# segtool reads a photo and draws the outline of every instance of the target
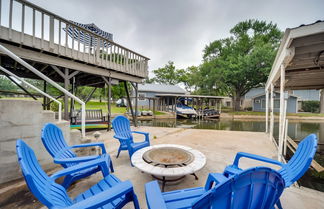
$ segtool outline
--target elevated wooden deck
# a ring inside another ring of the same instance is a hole
[[[55,80],[55,70],[50,66],[53,65],[62,68],[66,68],[84,73],[83,80],[85,80],[85,84],[91,84],[96,76],[101,76],[110,77],[114,79],[136,82],[141,82],[148,74],[148,58],[138,53],[100,36],[90,31],[86,30],[71,22],[61,17],[27,1],[17,0],[0,0],[0,11],[2,18],[0,16],[0,44],[7,48],[20,57],[27,60]],[[14,71],[20,71],[25,69],[16,69],[20,66],[0,53],[2,65]],[[25,77],[34,77],[26,71],[17,72]],[[74,34],[78,34],[74,37],[70,37],[66,30],[68,29],[72,30]],[[93,45],[83,41],[84,37],[91,38]]]

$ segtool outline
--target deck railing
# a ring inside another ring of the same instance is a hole
[[[100,36],[75,24],[74,23],[40,7],[27,1],[21,0],[0,0],[0,38],[23,45],[58,55],[66,57],[120,72],[144,78],[148,73],[148,58],[116,43]],[[83,41],[84,37],[92,40],[91,43]],[[74,36],[70,37],[67,30],[75,34]]]

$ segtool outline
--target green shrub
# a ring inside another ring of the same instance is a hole
[[[317,112],[315,113],[319,112],[320,104],[320,102],[318,101],[303,101],[302,104],[302,108],[304,112],[310,112],[314,113]]]
[[[59,108],[59,104],[55,102],[52,102],[50,105],[50,110],[54,112],[58,112]]]
[[[252,107],[248,107],[244,109],[247,111],[252,111]]]

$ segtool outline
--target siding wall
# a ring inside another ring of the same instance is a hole
[[[265,112],[265,110],[266,100],[265,95],[263,95],[253,99],[253,111],[258,112]],[[287,112],[290,113],[297,113],[297,107],[298,103],[297,102],[297,98],[292,96],[289,96],[287,104]],[[276,93],[275,92],[274,105],[274,112],[279,112],[280,110],[280,94]],[[270,103],[270,100],[269,101]]]

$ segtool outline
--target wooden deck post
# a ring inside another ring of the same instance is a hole
[[[127,104],[128,102],[127,107],[131,108],[130,109],[133,121],[135,127],[137,126],[135,116],[132,105],[130,97],[129,90],[127,85],[127,81],[123,81],[124,83],[124,85],[127,97]]]
[[[155,115],[156,106],[154,105],[156,105],[156,101],[157,100],[153,99],[153,115]]]
[[[108,109],[108,119],[107,117],[108,126],[107,131],[110,131],[111,129],[111,88],[112,90],[111,81],[111,77],[109,77],[109,78],[108,82],[109,80],[107,87],[108,85],[108,99],[107,97],[108,103],[107,101]]]
[[[274,122],[274,87],[272,83],[270,85],[270,109],[271,107],[270,112],[270,133],[269,135],[271,141],[273,138]]]
[[[278,161],[281,161],[283,148],[283,135],[285,122],[284,119],[285,109],[284,111],[285,101],[285,97],[284,93],[285,85],[285,69],[284,65],[281,65],[280,69],[281,73],[280,78],[280,109],[279,128],[279,132],[278,151]]]
[[[69,98],[67,94],[64,94],[64,118],[65,120],[69,120],[69,103],[68,105]],[[69,78],[69,69],[67,68],[65,68],[64,79],[64,87],[68,92],[69,83],[70,85]]]
[[[43,110],[48,110],[46,103],[47,105],[47,97],[45,96],[43,96]],[[45,81],[43,81],[43,92],[47,93],[47,82]]]
[[[138,107],[138,83],[135,83],[135,87],[134,85],[135,91],[135,127],[137,127],[137,121]]]
[[[268,118],[269,112],[269,104],[268,106],[269,100],[269,92],[267,88],[266,90],[266,108],[265,106],[266,110],[265,112],[266,114],[266,128],[265,132],[268,133],[269,131],[268,125],[269,126],[268,120],[269,116]],[[262,102],[261,105],[262,107]]]
[[[71,116],[73,112],[75,108],[74,109],[75,104],[75,100],[72,98],[71,97],[70,112]],[[72,78],[71,88],[72,90],[71,91],[73,92],[71,92],[74,96],[75,94],[75,77]]]

